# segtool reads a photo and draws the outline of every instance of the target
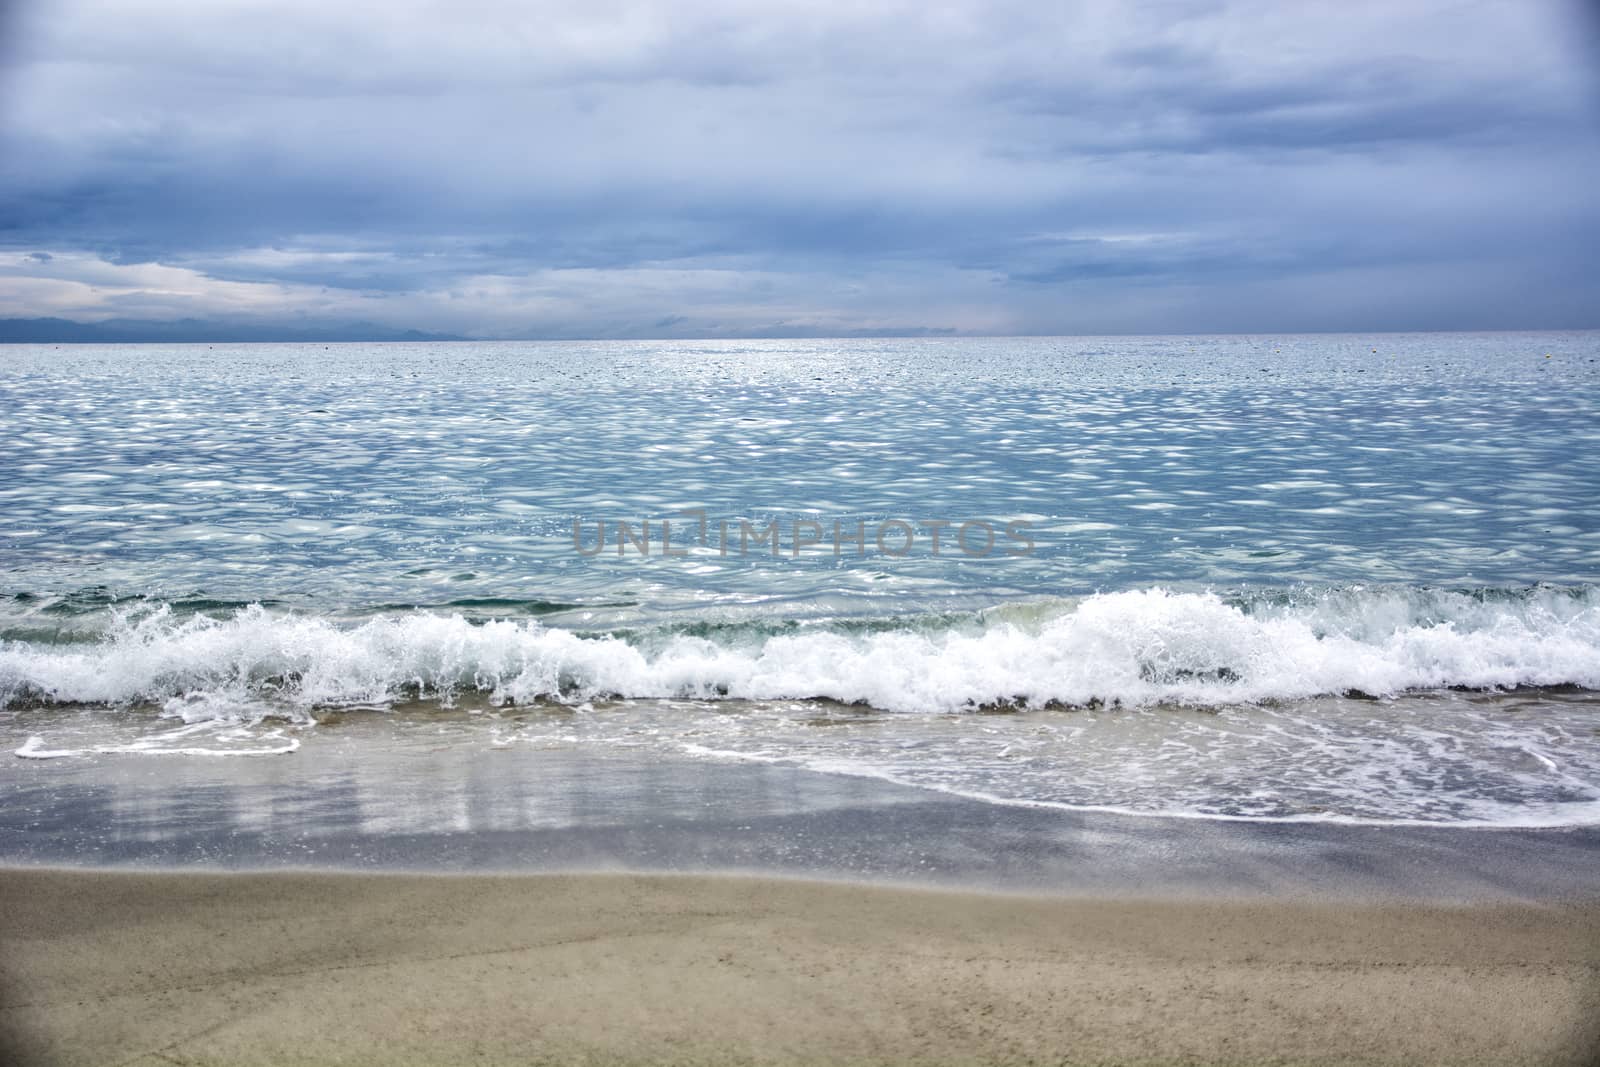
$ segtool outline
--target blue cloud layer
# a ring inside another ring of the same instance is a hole
[[[86,0],[35,0],[12,9],[0,102],[0,317],[377,323],[476,336],[618,336],[950,330],[981,333],[1600,326],[1594,293],[1600,228],[1594,39],[1576,7],[1415,0],[1370,6],[1195,0],[1129,5],[682,2],[678,4],[343,3],[153,0],[136,11]]]

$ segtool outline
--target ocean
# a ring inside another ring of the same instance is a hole
[[[1120,338],[763,340],[328,345],[6,346],[0,352],[0,727],[13,781],[138,773],[153,782],[203,761],[295,761],[312,738],[348,737],[348,759],[388,767],[382,723],[517,762],[533,774],[556,752],[626,753],[630,766],[744,764],[839,780],[870,779],[994,806],[1208,820],[1472,827],[1565,827],[1600,824],[1600,333]]]

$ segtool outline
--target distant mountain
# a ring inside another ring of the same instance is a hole
[[[261,324],[220,323],[194,319],[172,321],[110,320],[94,323],[83,323],[57,318],[0,319],[0,343],[141,343],[344,342],[407,341],[436,342],[466,340],[457,336],[396,329],[366,322],[313,327]]]

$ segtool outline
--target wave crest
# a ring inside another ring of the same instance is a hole
[[[219,617],[158,611],[118,619],[97,642],[57,646],[23,640],[0,642],[0,705],[166,703],[182,696],[185,719],[260,700],[302,707],[381,703],[411,696],[444,700],[470,692],[504,703],[632,698],[828,699],[896,712],[946,712],[995,706],[1212,705],[1287,700],[1351,692],[1382,696],[1414,689],[1575,685],[1600,689],[1600,598],[1588,587],[1466,592],[1400,588],[1343,589],[1234,598],[1157,589],[1100,594],[1079,600],[1007,606],[961,620],[904,620],[888,627],[814,624],[775,634],[756,625],[720,627],[711,637],[668,630],[586,635],[525,620],[470,621],[461,615],[414,611],[344,624],[325,618],[279,613],[255,604]]]

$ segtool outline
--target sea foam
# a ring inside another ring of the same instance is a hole
[[[99,638],[70,645],[13,639],[0,644],[0,705],[157,703],[184,720],[228,717],[259,703],[304,708],[477,695],[498,703],[636,698],[827,699],[895,712],[954,712],[988,707],[1218,705],[1290,700],[1350,692],[1378,696],[1439,687],[1495,688],[1568,685],[1600,689],[1600,597],[1592,587],[1460,592],[1398,587],[1237,596],[1148,589],[1005,607],[963,618],[815,624],[775,631],[758,625],[729,625],[698,636],[663,627],[621,635],[581,633],[528,621],[486,620],[426,611],[385,614],[350,623],[251,606],[228,613],[181,616],[165,609],[115,618]]]

